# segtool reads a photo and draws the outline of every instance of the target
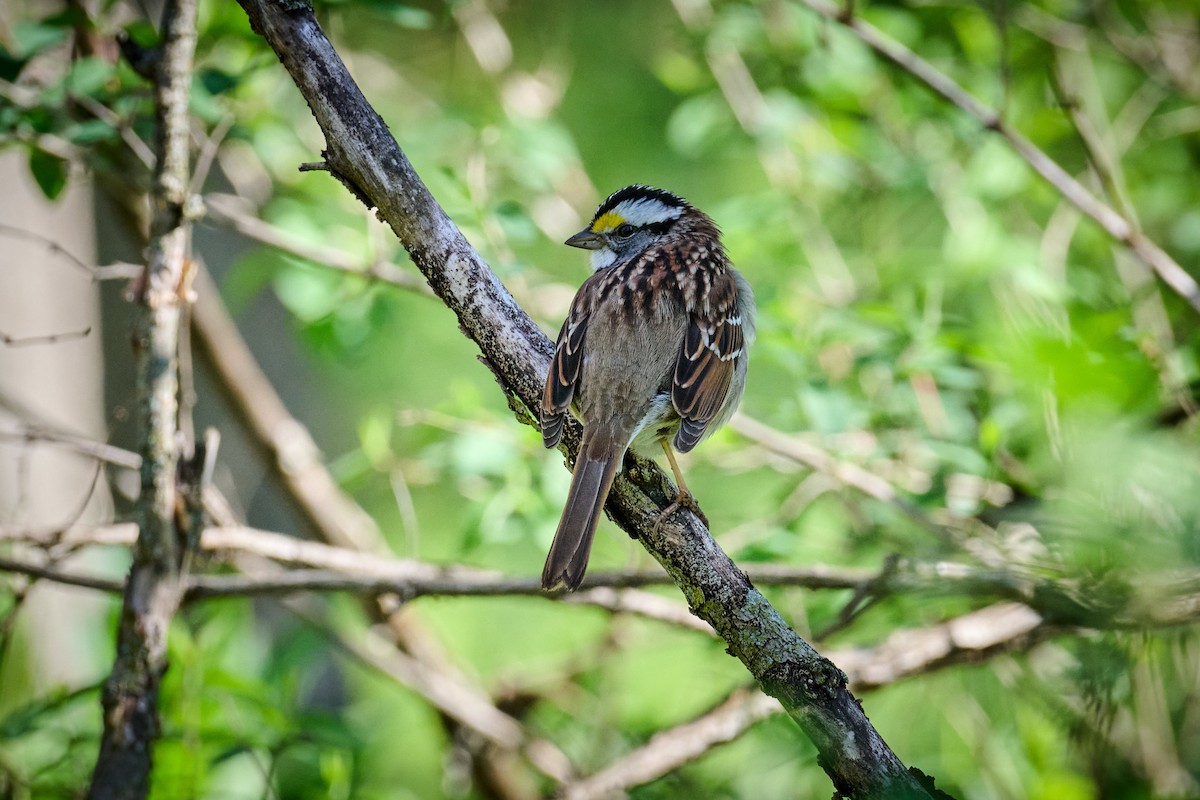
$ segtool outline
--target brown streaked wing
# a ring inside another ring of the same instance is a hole
[[[734,278],[727,273],[715,278],[710,298],[711,314],[703,316],[695,315],[690,320],[676,364],[672,390],[672,401],[683,422],[674,439],[674,447],[681,452],[688,452],[700,441],[709,425],[723,407],[732,382],[735,366],[744,346],[744,338],[741,321],[737,314],[737,288]]]
[[[541,418],[544,445],[548,448],[556,446],[560,440],[565,419],[578,384],[583,358],[583,350],[587,327],[588,315],[581,300],[582,291],[573,302],[571,310],[560,331],[544,388]]]

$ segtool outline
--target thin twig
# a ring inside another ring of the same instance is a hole
[[[220,223],[228,225],[244,236],[319,266],[433,297],[432,292],[424,281],[403,271],[396,265],[388,261],[363,262],[348,255],[342,250],[303,242],[257,217],[240,209],[242,201],[232,195],[210,194],[205,199],[209,216]]]
[[[115,262],[116,263],[98,267],[94,271],[94,277],[96,281],[117,280],[130,280],[138,278],[144,270],[143,266],[129,263]]]
[[[698,758],[717,746],[734,740],[756,722],[783,711],[777,700],[754,689],[743,688],[737,690],[715,707],[687,723],[656,733],[647,743],[592,774],[565,787],[561,795],[566,800],[589,800],[621,796],[626,790],[650,782]]]
[[[189,191],[193,194],[200,194],[222,143],[237,120],[233,114],[226,114],[213,129],[211,133],[203,138],[189,187]]]
[[[1003,652],[1028,648],[1037,642],[1063,630],[1045,624],[1041,616],[1026,606],[1016,603],[999,603],[928,627],[894,630],[883,643],[872,647],[839,649],[831,655],[846,672],[853,686],[863,691],[893,684],[903,679],[962,663],[975,663]]]
[[[375,581],[384,580],[411,585],[414,593],[425,595],[446,593],[485,596],[504,594],[543,594],[537,577],[509,577],[490,571],[458,566],[445,567],[432,563],[368,553],[245,526],[224,526],[205,529],[199,547],[211,553],[233,552],[254,555],[281,563],[326,573],[338,573],[348,580],[359,580],[357,589],[346,583],[345,590],[368,591]],[[745,573],[757,584],[814,589],[854,589],[878,578],[878,571],[865,569],[762,564],[749,566]],[[90,545],[129,546],[136,538],[136,526],[131,523],[93,527],[74,527],[67,529],[29,529],[0,525],[0,541],[21,542],[45,547],[69,545],[73,550]],[[549,595],[570,601],[594,589],[632,589],[671,584],[671,577],[660,571],[644,572],[590,572],[576,595]],[[965,582],[973,574],[966,565],[930,564],[906,588],[914,588],[925,579],[942,587]]]
[[[45,566],[6,557],[0,557],[0,571],[24,575],[66,585],[96,590],[114,594],[121,594],[125,588],[125,581],[115,578],[107,578],[77,573],[50,566]]]
[[[48,252],[61,257],[73,266],[91,276],[93,275],[93,267],[64,248],[57,241],[32,231],[5,223],[0,222],[0,232],[7,236],[24,239],[44,246]]]
[[[893,631],[884,643],[869,648],[855,647],[831,651],[830,657],[836,659],[856,689],[870,689],[951,664],[977,661],[1030,643],[1024,637],[1045,638],[1049,636],[1089,630],[1147,630],[1193,624],[1200,619],[1200,575],[1173,578],[1118,607],[1109,607],[1104,614],[1095,614],[1084,623],[1056,622],[1023,603],[1004,601],[928,627]],[[249,578],[235,591],[214,590],[213,576],[193,576],[191,585],[204,588],[207,595],[237,594],[254,595],[260,586],[272,593],[279,588],[322,590],[344,588],[375,592],[388,581],[377,579],[355,581],[323,573],[314,581],[311,574],[298,576],[308,583],[276,576]],[[117,594],[126,585],[118,579],[78,573],[51,566],[6,557],[0,559],[1,571]],[[127,538],[129,525],[108,529],[115,543]],[[570,601],[591,604],[589,599],[577,595]],[[444,587],[453,594],[462,587]]]
[[[65,431],[51,429],[41,425],[30,424],[22,430],[12,431],[0,430],[0,440],[38,442],[62,446],[100,461],[129,469],[139,469],[143,459],[137,454],[126,450]]]
[[[899,492],[886,480],[853,463],[839,460],[817,446],[773,428],[739,411],[731,421],[731,428],[771,452],[830,476],[874,499],[890,504],[898,500]]]
[[[535,578],[507,576],[461,566],[444,567],[426,562],[369,554],[245,527],[207,528],[199,545],[206,552],[249,555],[303,568],[289,573],[196,576],[186,585],[188,599],[339,591],[365,595],[390,593],[403,600],[429,596],[534,596],[646,616],[706,633],[712,631],[671,600],[635,589],[668,582],[663,573],[597,573],[589,576],[581,591],[573,595],[543,595]],[[1166,625],[1189,617],[1200,582],[1200,574],[1183,571],[1156,576],[1155,581],[1144,581],[1138,594],[1127,599],[1123,607],[1114,607],[1102,598],[1093,598],[1072,583],[1014,570],[983,569],[953,562],[926,562],[898,559],[877,571],[772,565],[753,566],[747,573],[754,583],[815,589],[855,589],[846,614],[859,613],[863,599],[899,593],[930,593],[971,598],[994,597],[1023,603],[1054,624],[1090,627],[1135,627],[1140,624]],[[58,552],[70,552],[90,544],[123,545],[133,541],[133,525],[117,525],[95,529],[25,530],[0,526],[0,541],[25,542]]]
[[[731,420],[730,427],[772,453],[779,455],[826,475],[845,485],[849,486],[878,501],[892,505],[918,524],[941,538],[946,538],[946,530],[917,506],[902,496],[900,492],[885,479],[851,462],[839,460],[818,446],[773,428],[739,411]]]
[[[1096,126],[1103,121],[1102,101],[1094,98],[1089,104],[1071,82],[1065,55],[1058,53],[1051,74],[1051,83],[1087,153],[1088,161],[1104,193],[1134,227],[1139,227],[1137,215],[1129,196],[1121,164],[1121,151],[1117,149],[1110,125],[1104,133]],[[1133,303],[1134,319],[1142,337],[1141,347],[1158,371],[1164,388],[1188,417],[1196,413],[1195,403],[1178,369],[1169,357],[1174,347],[1174,337],[1167,312],[1150,270],[1141,262],[1126,256],[1124,262],[1118,261],[1118,275]],[[1096,75],[1091,75],[1093,92],[1087,97],[1095,98]]]
[[[1154,605],[1187,604],[1200,586],[1200,573],[1183,570],[1142,581],[1139,594],[1127,599],[1128,610],[1119,614],[1102,598],[1093,597],[1075,583],[1012,567],[1001,569],[982,568],[962,563],[891,558],[879,570],[765,564],[749,566],[744,574],[756,584],[811,589],[856,590],[848,612],[852,614],[866,597],[902,593],[925,593],[973,598],[992,597],[1021,602],[1056,623],[1099,626],[1135,624],[1138,619],[1155,619]],[[252,555],[302,569],[289,574],[200,576],[189,587],[190,598],[288,593],[309,591],[341,591],[368,595],[389,591],[404,599],[428,596],[544,596],[535,577],[516,577],[459,565],[447,566],[349,549],[242,526],[210,527],[201,536],[200,547],[207,552]],[[638,588],[668,584],[671,577],[661,572],[599,572],[588,575],[580,593],[547,597],[643,614],[672,621],[678,618],[678,606],[657,606],[658,596],[630,592]],[[88,545],[130,545],[136,528],[126,523],[95,528],[27,529],[0,525],[0,541],[21,542],[48,548],[75,550]],[[1163,612],[1162,620],[1186,616],[1186,611]],[[688,625],[708,633],[703,625]]]
[[[0,342],[10,347],[21,347],[48,344],[54,344],[72,340],[85,338],[91,334],[92,328],[89,326],[81,330],[49,334],[22,336],[13,336],[0,330]]]
[[[889,593],[888,582],[896,573],[900,560],[899,555],[891,554],[885,558],[884,564],[877,576],[860,584],[840,611],[836,620],[820,631],[814,632],[813,637],[816,641],[823,641],[848,627],[867,609],[874,605]]]
[[[155,162],[155,154],[147,144],[135,133],[130,125],[109,108],[93,98],[85,94],[72,94],[71,99],[98,119],[106,123],[118,131],[122,139],[130,150],[147,169],[153,170]]]

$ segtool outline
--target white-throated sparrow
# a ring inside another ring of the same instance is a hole
[[[747,367],[747,347],[753,339],[755,308],[751,288],[729,262],[715,222],[681,198],[661,190],[635,184],[615,192],[599,206],[590,225],[565,242],[590,251],[594,273],[579,288],[560,332],[544,390],[541,419],[545,447],[557,446],[569,407],[583,420],[583,435],[566,504],[542,574],[542,587],[576,589],[584,576],[598,518],[627,448],[642,452],[661,444],[680,488],[676,503],[691,500],[671,449],[686,452],[730,419],[742,395]]]

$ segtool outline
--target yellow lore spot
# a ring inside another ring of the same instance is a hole
[[[597,233],[610,231],[613,230],[626,221],[621,215],[614,211],[609,211],[604,214],[595,220],[591,227],[592,231]]]

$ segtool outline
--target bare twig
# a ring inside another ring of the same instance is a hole
[[[53,344],[87,337],[91,332],[92,328],[90,326],[81,330],[40,335],[16,336],[0,331],[0,341],[8,346],[19,347],[46,344]]]
[[[236,121],[236,117],[232,114],[226,114],[218,123],[208,136],[203,137],[189,187],[189,191],[194,194],[200,194],[210,172],[220,146]]]
[[[620,796],[625,790],[647,783],[696,759],[718,745],[734,740],[756,722],[782,711],[778,701],[756,690],[739,688],[713,709],[686,723],[657,733],[645,744],[591,775],[568,785],[562,792],[563,800],[587,800]]]
[[[1115,605],[1108,599],[1090,594],[1078,584],[1031,571],[983,568],[961,563],[890,559],[878,570],[814,566],[754,565],[745,572],[755,584],[802,588],[856,590],[845,613],[855,615],[864,599],[900,593],[925,593],[974,598],[991,597],[1018,602],[1033,609],[1052,624],[1102,628],[1171,625],[1189,618],[1192,599],[1200,588],[1200,573],[1182,571],[1141,581],[1138,592]],[[337,591],[368,595],[391,593],[403,600],[429,596],[544,596],[534,577],[514,577],[463,566],[448,566],[352,550],[247,527],[209,527],[201,537],[200,548],[210,553],[255,556],[302,569],[289,573],[196,576],[187,585],[188,598]],[[635,589],[668,583],[671,578],[660,572],[599,572],[589,575],[581,591],[573,595],[550,595],[553,599],[643,615],[707,633],[712,631],[698,619],[688,618],[679,605]],[[68,552],[90,545],[128,545],[134,540],[135,526],[127,524],[88,529],[31,530],[0,526],[0,541],[31,543],[52,552]]]
[[[23,239],[37,243],[45,247],[47,251],[60,256],[73,266],[91,276],[93,272],[92,266],[62,247],[59,243],[43,235],[12,225],[0,222],[0,233],[6,236]]]
[[[139,800],[148,794],[153,744],[159,733],[157,703],[159,684],[166,668],[167,628],[179,602],[185,543],[176,524],[178,448],[177,359],[181,313],[187,290],[188,221],[185,211],[189,173],[188,100],[196,38],[196,0],[168,0],[163,21],[163,57],[155,86],[157,159],[152,192],[153,209],[147,267],[137,291],[139,311],[134,333],[138,372],[142,489],[137,508],[139,529],[118,632],[116,663],[102,693],[104,731],[88,794],[89,800]]]
[[[976,663],[1002,652],[1027,649],[1034,643],[1064,630],[1047,625],[1038,614],[1026,606],[1016,603],[1000,603],[924,628],[896,630],[882,643],[873,647],[839,650],[831,654],[843,668],[856,689],[864,691],[895,683],[905,678],[962,663]]]
[[[896,554],[890,554],[885,560],[884,564],[877,576],[858,585],[853,594],[840,611],[836,620],[823,629],[812,634],[815,641],[823,641],[850,626],[854,620],[888,593],[887,584],[889,580],[895,573],[900,560]]]
[[[71,99],[98,119],[106,123],[118,131],[122,139],[130,150],[147,169],[154,169],[155,155],[151,149],[133,130],[131,125],[106,106],[95,99],[85,94],[72,94]]]
[[[1117,211],[1099,199],[1028,139],[1003,120],[997,112],[983,104],[956,82],[915,53],[860,18],[846,13],[828,0],[800,0],[809,8],[822,17],[843,26],[880,56],[916,79],[987,128],[999,134],[1026,163],[1054,187],[1065,198],[1094,221],[1110,236],[1123,244],[1158,275],[1160,279],[1195,309],[1200,311],[1200,285],[1169,255]]]
[[[138,530],[136,523],[115,523],[96,527],[86,526],[71,527],[65,530],[57,527],[33,529],[22,528],[0,525],[0,541],[33,544],[55,555],[55,549],[61,547],[72,550],[93,546],[131,547],[136,541]]]
[[[851,462],[840,460],[817,446],[773,428],[739,411],[731,421],[731,427],[767,450],[830,477],[843,484],[849,486],[878,501],[892,505],[918,524],[942,538],[946,535],[945,529],[904,496],[887,480]]]
[[[75,573],[51,566],[45,566],[5,557],[0,557],[0,571],[49,580],[56,583],[101,591],[116,594],[123,592],[126,583],[122,580]]]
[[[246,237],[323,267],[429,296],[433,296],[427,284],[418,278],[405,272],[396,265],[388,261],[365,263],[349,256],[342,250],[302,242],[255,216],[240,210],[237,197],[214,193],[205,197],[209,214],[214,220],[230,226]]]
[[[43,442],[64,447],[103,462],[130,469],[139,469],[143,460],[138,454],[101,442],[95,441],[70,432],[52,429],[43,425],[31,424],[18,431],[8,431],[0,430],[0,440],[35,442]]]
[[[888,481],[853,463],[838,460],[822,449],[798,438],[790,436],[740,412],[731,419],[731,427],[735,430],[771,452],[828,475],[874,499],[887,503],[896,503],[900,494]]]
[[[132,280],[140,276],[144,268],[143,266],[129,263],[117,262],[115,263],[98,267],[94,271],[94,277],[96,281],[115,280]]]
[[[1049,637],[1090,630],[1144,630],[1194,624],[1200,617],[1200,576],[1191,575],[1169,580],[1155,590],[1131,599],[1120,608],[1110,608],[1107,614],[1093,616],[1084,624],[1057,622],[1022,603],[1002,602],[923,628],[902,629],[892,632],[884,642],[875,646],[838,649],[829,654],[841,665],[855,691],[865,691],[957,664],[981,662],[1001,653],[1024,650]],[[124,586],[119,580],[77,573],[46,565],[2,557],[0,570],[112,593],[120,592]],[[107,538],[116,544],[129,539],[129,525],[105,529]],[[268,589],[280,584],[271,578],[259,579]],[[208,579],[195,577],[193,585],[204,586]],[[326,588],[331,582],[316,582],[312,588]]]

